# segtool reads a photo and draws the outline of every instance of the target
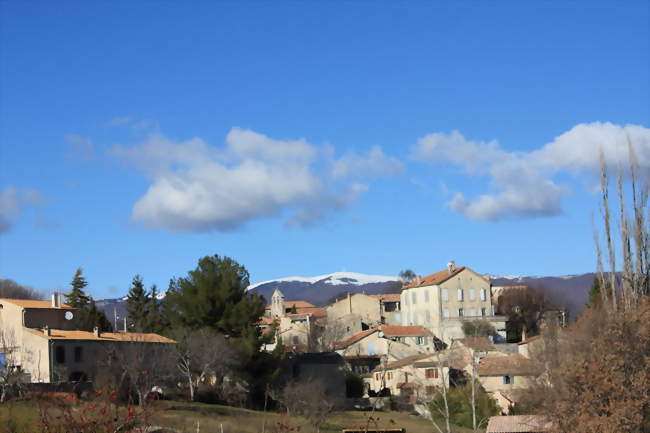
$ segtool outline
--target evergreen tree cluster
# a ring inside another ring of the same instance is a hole
[[[137,275],[132,279],[132,284],[127,296],[127,310],[128,316],[127,320],[131,329],[137,332],[152,333],[162,333],[166,331],[168,326],[161,311],[162,307],[158,298],[158,293],[157,288],[154,284],[149,291],[145,289],[141,275]]]
[[[81,330],[88,331],[92,331],[96,327],[102,332],[112,332],[113,328],[110,322],[102,311],[97,308],[95,301],[92,297],[86,294],[85,289],[88,284],[83,274],[82,268],[78,268],[71,282],[71,290],[69,294],[65,295],[67,304],[78,309],[75,315],[77,325]]]

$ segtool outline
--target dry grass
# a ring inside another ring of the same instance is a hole
[[[158,402],[155,407],[153,421],[155,425],[171,428],[184,433],[197,433],[197,425],[201,433],[262,433],[264,424],[264,433],[296,432],[309,433],[316,430],[302,417],[289,417],[285,414],[264,412],[218,405],[180,402]],[[38,431],[38,415],[36,407],[28,402],[16,402],[0,405],[0,433],[33,433]],[[374,412],[378,427],[404,427],[408,433],[428,433],[435,431],[428,421],[413,415],[397,412]],[[340,433],[343,428],[360,427],[366,425],[368,418],[364,412],[334,412],[321,427],[320,433]],[[453,432],[468,433],[472,430],[456,428]],[[376,426],[371,422],[370,427]]]

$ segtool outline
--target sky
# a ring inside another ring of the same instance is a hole
[[[650,5],[647,1],[495,2],[332,2],[10,1],[0,1],[0,276],[46,291],[67,289],[77,267],[83,268],[91,295],[101,298],[125,295],[135,274],[164,289],[171,277],[185,276],[203,256],[217,254],[232,257],[247,268],[254,282],[295,275],[312,276],[341,270],[393,276],[407,267],[423,275],[442,269],[450,259],[482,273],[516,275],[565,275],[594,271],[594,220],[598,221],[598,182],[599,148],[610,166],[626,165],[629,138],[634,143],[642,177],[650,174]]]

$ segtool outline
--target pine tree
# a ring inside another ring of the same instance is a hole
[[[142,279],[140,275],[136,275],[132,281],[132,285],[127,296],[127,310],[130,326],[139,332],[144,332],[148,324],[148,318],[150,305],[150,296],[145,289]]]
[[[153,285],[150,292],[149,301],[147,312],[147,316],[146,325],[143,332],[163,333],[169,328],[168,324],[161,310],[161,304],[158,298],[158,293],[156,285]]]
[[[71,282],[71,286],[72,288],[69,294],[65,295],[66,299],[66,303],[71,306],[77,308],[83,308],[89,305],[90,300],[89,296],[85,293],[84,289],[88,284],[85,278],[82,273],[83,272],[82,268],[78,268],[76,271],[72,281]]]
[[[589,301],[588,306],[592,308],[600,308],[602,305],[602,291],[603,283],[601,278],[597,274],[594,278],[592,286],[589,293]]]

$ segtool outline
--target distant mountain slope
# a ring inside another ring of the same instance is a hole
[[[252,284],[249,288],[251,292],[263,294],[269,304],[273,291],[277,288],[282,291],[287,301],[296,300],[304,300],[320,306],[324,305],[334,296],[348,292],[353,293],[366,293],[371,294],[396,292],[400,290],[401,284],[396,276],[371,275],[349,272],[335,272],[335,273],[309,277],[294,276]],[[588,299],[588,294],[595,274],[587,274],[553,277],[527,276],[489,276],[493,286],[525,284],[544,288],[555,300],[568,307],[573,318],[583,309]],[[120,323],[126,314],[126,305],[124,298],[97,300],[97,306],[105,312],[112,324],[114,317],[114,310],[118,317],[118,327],[122,327]]]
[[[311,277],[302,277],[296,276],[277,279],[254,284],[250,286],[249,290],[263,295],[269,303],[273,292],[277,288],[284,294],[287,301],[294,300],[304,300],[319,305],[325,305],[330,299],[338,294],[347,292],[354,293],[364,293],[372,294],[399,291],[401,284],[396,276],[371,275],[349,272],[335,272],[335,273]]]

